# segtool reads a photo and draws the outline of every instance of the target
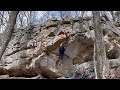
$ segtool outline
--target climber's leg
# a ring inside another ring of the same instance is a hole
[[[63,55],[64,57],[63,53],[61,56],[61,60],[63,60]]]
[[[61,54],[59,57],[60,60],[63,60],[64,54]]]

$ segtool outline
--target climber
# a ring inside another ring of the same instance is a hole
[[[65,54],[64,55],[65,49],[64,47],[61,43],[59,50],[59,59],[62,60]]]
[[[63,58],[65,54],[64,51],[65,53],[65,49],[63,45],[64,44],[61,44],[59,50],[59,60],[56,61],[56,68],[57,68],[61,65]]]

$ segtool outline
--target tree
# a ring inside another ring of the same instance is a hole
[[[34,25],[35,21],[36,13],[36,11],[30,11],[29,14],[29,18],[28,16],[29,20],[29,25],[31,25],[29,26]]]
[[[18,17],[19,15],[20,27],[23,28],[24,27],[23,20],[24,16],[22,10],[20,13],[19,11]]]
[[[61,19],[65,16],[65,11],[60,11],[59,10]]]
[[[3,39],[2,47],[0,53],[0,61],[2,57],[2,56],[4,53],[6,49],[6,47],[7,47],[10,40],[12,36],[12,32],[14,31],[14,27],[16,23],[16,19],[19,12],[20,11],[11,11],[11,13],[9,13],[9,20],[5,31],[3,36],[5,37],[1,39]]]
[[[71,11],[59,11],[61,19],[68,16],[69,17],[73,16],[72,15]]]
[[[94,55],[96,57],[94,57],[96,61],[95,65],[96,69],[95,67],[96,71],[95,69],[96,73],[96,78],[102,79],[103,78],[102,74],[103,76],[104,67],[107,67],[107,63],[106,54],[105,47],[103,39],[103,33],[101,27],[101,23],[100,12],[98,11],[92,11],[93,15],[93,18],[95,30],[95,45],[94,46],[95,50]]]
[[[110,13],[112,16],[114,22],[115,22],[115,18],[114,11],[110,11]]]
[[[120,11],[116,11],[115,13],[116,21],[120,19]]]
[[[80,16],[80,12],[82,11],[75,11],[75,16],[79,17]]]
[[[1,33],[5,30],[7,22],[8,22],[8,16],[7,18],[8,14],[8,11],[0,11],[0,31]]]

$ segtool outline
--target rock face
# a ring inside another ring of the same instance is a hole
[[[80,20],[81,19],[77,17],[73,19],[67,17],[60,21],[54,18],[53,18],[44,24],[46,25],[40,25],[32,27],[27,27],[24,29],[18,29],[14,32],[11,40],[9,43],[0,63],[0,74],[6,74],[12,76],[25,76],[32,77],[37,75],[40,74],[47,78],[48,78],[71,77],[75,71],[77,66],[76,66],[88,61],[92,61],[93,60],[94,40],[94,28],[92,18],[85,18],[83,24],[81,24]],[[107,58],[110,59],[117,59],[119,56],[119,46],[120,48],[119,41],[119,36],[118,36],[108,27],[106,23],[102,23],[102,26],[104,37],[103,37],[105,42]],[[62,42],[66,50],[65,51],[65,55],[62,61],[60,66],[56,69],[56,63],[59,59],[59,47]],[[82,26],[84,30],[81,29],[81,25],[84,25]],[[93,63],[92,66],[93,68]]]

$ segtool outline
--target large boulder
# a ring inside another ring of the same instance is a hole
[[[89,65],[87,64],[81,64],[89,61],[93,62],[94,42],[95,36],[93,22],[91,18],[87,18],[83,19],[83,22],[80,22],[80,18],[77,18],[77,17],[73,19],[74,23],[71,24],[71,18],[67,17],[65,17],[60,23],[54,18],[42,25],[34,26],[33,28],[27,27],[25,29],[21,29],[15,30],[14,35],[13,33],[12,38],[9,43],[2,57],[2,59],[0,63],[0,74],[7,74],[11,76],[35,76],[41,73],[44,77],[49,78],[70,77],[71,77],[75,70],[76,65],[81,65],[80,69],[85,65],[85,68],[93,67],[93,64]],[[119,57],[120,41],[120,40],[116,34],[115,35],[116,31],[113,31],[113,27],[112,29],[109,27],[114,26],[114,25],[108,22],[106,25],[106,23],[102,23],[103,35],[104,35],[103,39],[105,43],[106,52],[108,60],[109,59],[115,59]],[[62,61],[61,60],[61,64],[57,69],[56,64],[59,60],[59,47],[62,43],[63,44],[66,50],[65,51],[65,55]],[[117,63],[113,63],[110,67],[116,67]],[[1,39],[0,41],[0,47],[1,45]],[[82,26],[84,28],[81,28],[81,24]],[[115,28],[117,32],[119,31]],[[81,70],[79,71],[82,72]]]

